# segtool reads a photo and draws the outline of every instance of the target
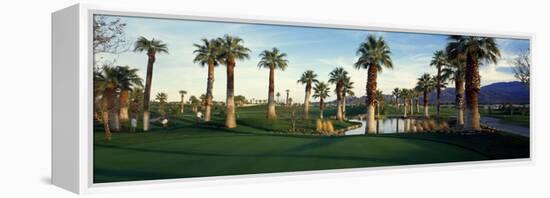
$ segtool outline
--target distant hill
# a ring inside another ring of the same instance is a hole
[[[529,87],[518,81],[513,81],[511,82],[500,82],[491,84],[481,87],[479,98],[479,103],[483,104],[506,103],[529,103],[530,99],[529,91]],[[441,103],[455,103],[455,91],[454,87],[442,90],[441,95]],[[436,98],[436,92],[434,91],[429,94],[429,102],[434,105]],[[355,98],[351,100],[359,102],[365,102],[365,96],[359,98]],[[390,101],[393,97],[390,95],[384,95],[385,101]]]

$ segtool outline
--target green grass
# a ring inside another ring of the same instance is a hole
[[[312,135],[306,132],[294,134],[286,132],[291,124],[288,119],[289,109],[277,109],[280,121],[270,122],[265,120],[265,105],[256,107],[238,108],[238,127],[234,129],[224,129],[222,116],[215,116],[211,124],[196,122],[189,113],[170,120],[170,127],[164,130],[157,124],[153,125],[152,131],[132,133],[124,132],[114,133],[112,141],[104,141],[102,128],[97,124],[94,135],[94,183],[110,182],[231,175],[348,168],[371,167],[417,164],[521,158],[529,157],[529,138],[502,133],[492,134],[476,134],[466,135],[435,133],[420,133],[354,136],[334,136],[328,137]],[[343,127],[352,123],[336,122],[337,127]],[[307,128],[309,124],[299,124],[300,127]],[[317,116],[316,111],[311,114]],[[330,110],[326,116],[331,115]]]

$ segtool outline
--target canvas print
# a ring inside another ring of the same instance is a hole
[[[97,183],[306,171],[513,159],[530,158],[530,40],[526,39],[464,35],[453,35],[280,25],[120,16],[95,14],[93,18],[93,35],[91,39],[93,51],[93,181]]]

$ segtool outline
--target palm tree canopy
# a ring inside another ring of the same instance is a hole
[[[330,77],[328,81],[329,83],[343,85],[344,81],[346,81],[346,78],[348,78],[348,72],[346,71],[341,67],[338,67],[329,73],[329,77]]]
[[[119,85],[119,81],[117,72],[114,67],[104,66],[101,68],[94,72],[94,84],[96,88],[96,89],[101,90],[108,89],[106,88],[114,89],[118,88]]]
[[[159,92],[158,94],[157,92],[156,99],[157,100],[161,103],[162,103],[166,102],[167,98],[167,94],[163,92]]]
[[[317,78],[317,74],[313,73],[315,72],[311,70],[308,70],[304,72],[299,80],[297,80],[297,83],[306,84],[310,84],[320,82],[315,78]]]
[[[288,65],[288,60],[286,59],[287,55],[286,53],[281,53],[277,48],[273,48],[271,51],[267,50],[265,50],[258,56],[261,58],[258,64],[258,67],[270,68],[273,67],[273,69],[279,69],[284,71]]]
[[[448,38],[449,42],[447,45],[446,49],[449,59],[455,59],[461,56],[465,56],[469,55],[478,59],[486,63],[497,63],[498,59],[501,55],[497,44],[495,38],[472,36],[463,36],[453,35]]]
[[[135,87],[143,87],[143,79],[139,77],[137,73],[140,70],[133,68],[135,69],[133,69],[128,66],[117,66],[113,68],[118,80],[118,88],[122,90],[131,90]]]
[[[324,99],[328,97],[329,97],[330,88],[327,83],[321,82],[317,82],[319,83],[316,83],[313,89],[314,89],[314,91],[313,98],[317,98]]]
[[[148,54],[153,53],[153,54],[158,53],[168,53],[168,51],[167,44],[164,43],[160,40],[155,40],[154,38],[150,40],[142,36],[140,36],[135,43],[134,53],[135,52],[140,52],[147,51]]]
[[[399,91],[400,93],[400,89],[398,88],[394,88],[393,92],[392,90],[392,95],[397,98],[399,98],[400,94]]]
[[[435,87],[435,83],[433,78],[428,73],[424,73],[419,79],[418,77],[417,87],[418,89],[423,91],[428,92],[432,91]]]
[[[221,44],[218,39],[213,39],[209,40],[205,38],[203,38],[202,40],[201,38],[202,44],[193,44],[193,45],[196,49],[192,52],[196,55],[193,61],[195,63],[199,63],[200,65],[204,67],[210,63],[216,66],[219,64],[221,47]]]
[[[187,94],[187,91],[183,90],[180,90],[179,93],[180,95],[184,95]]]
[[[230,59],[234,59],[239,60],[249,59],[249,55],[250,49],[247,48],[243,46],[244,41],[241,38],[232,36],[226,34],[223,38],[218,38],[218,43],[219,41],[221,46],[219,54],[222,58],[220,62],[226,65],[228,64],[228,61],[234,61]]]
[[[354,86],[353,87],[354,82],[352,82],[350,77],[347,77],[344,82],[343,85],[343,92],[348,95],[352,96],[356,94],[353,92]]]
[[[439,51],[434,52],[434,54],[430,63],[430,66],[435,66],[436,68],[440,68],[448,64],[447,54],[442,50],[437,50]]]
[[[381,36],[377,38],[372,34],[367,37],[367,39],[361,43],[356,53],[359,57],[357,61],[354,65],[356,69],[369,69],[367,68],[373,66],[377,67],[377,71],[381,73],[383,66],[387,68],[392,69],[393,65],[391,57],[390,58],[391,53],[390,49],[386,42]]]

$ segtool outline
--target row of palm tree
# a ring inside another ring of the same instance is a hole
[[[416,88],[424,94],[424,115],[429,117],[428,108],[428,93],[433,89],[437,89],[437,116],[440,116],[440,91],[445,87],[447,79],[453,79],[458,91],[461,83],[465,82],[466,102],[469,119],[466,124],[474,130],[479,130],[479,113],[477,109],[477,96],[479,92],[479,73],[478,69],[480,62],[496,62],[499,52],[494,39],[490,38],[466,36],[451,36],[446,50],[436,51],[430,65],[437,67],[437,74],[433,78],[426,74],[420,77]],[[205,108],[205,121],[209,121],[211,115],[212,95],[214,75],[214,67],[220,64],[225,64],[227,71],[226,128],[236,128],[234,96],[234,71],[237,60],[248,59],[250,50],[242,45],[244,41],[237,37],[226,35],[222,38],[208,39],[202,39],[202,45],[196,44],[195,56],[194,62],[198,63],[203,66],[208,66],[208,75]],[[370,34],[365,41],[361,43],[356,53],[359,57],[354,66],[358,69],[367,69],[367,75],[367,131],[371,133],[375,132],[374,117],[375,110],[374,106],[377,100],[377,75],[384,68],[393,68],[390,48],[382,37],[377,37]],[[280,52],[276,47],[271,50],[266,50],[261,53],[258,67],[269,68],[269,78],[267,119],[276,119],[274,85],[275,69],[284,70],[288,65],[287,54]],[[150,40],[140,37],[137,42],[134,51],[139,52],[147,51],[148,58],[147,73],[144,95],[144,101],[149,101],[153,66],[156,53],[168,53],[166,45],[158,40]],[[337,96],[337,119],[342,121],[345,117],[345,94],[353,94],[351,90],[352,84],[347,76],[347,72],[340,68],[336,68],[330,75],[329,83],[336,84],[335,92]],[[311,71],[306,71],[298,82],[306,85],[304,103],[304,118],[308,117],[309,106],[312,84],[315,83],[315,91],[314,98],[320,98],[322,104],[328,95],[325,91],[329,87],[315,79],[316,75]],[[399,106],[399,97],[402,93],[405,97],[405,109],[409,105],[412,110],[412,99],[415,92],[411,91],[400,93],[394,91],[397,106]],[[148,102],[144,102],[144,130],[148,130]],[[462,97],[457,94],[457,105]],[[323,110],[323,104],[319,106]],[[461,77],[464,72],[464,79]]]
[[[496,64],[500,55],[500,51],[494,38],[471,36],[455,36],[448,37],[449,41],[445,49],[434,52],[430,65],[436,67],[436,73],[433,77],[426,73],[421,76],[418,80],[415,90],[423,93],[424,115],[429,118],[429,93],[436,90],[436,116],[441,117],[440,104],[440,98],[441,92],[447,85],[448,80],[453,82],[455,87],[455,103],[457,124],[457,128],[461,128],[470,131],[481,131],[478,104],[478,97],[480,89],[480,84],[479,65],[492,63]],[[399,98],[406,97],[406,93],[397,88],[391,93],[395,100],[395,105],[399,109]]]

